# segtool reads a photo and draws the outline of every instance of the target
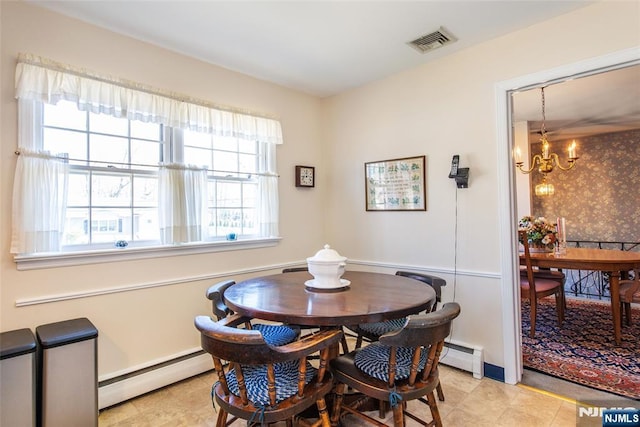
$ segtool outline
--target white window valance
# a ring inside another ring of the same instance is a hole
[[[104,76],[82,69],[76,68],[37,56],[25,54],[19,54],[15,79],[16,99],[29,99],[54,104],[61,100],[75,101],[81,110],[107,114],[117,117],[125,117],[129,119],[163,124],[168,126],[225,136],[232,136],[276,144],[283,143],[280,121],[260,114],[231,107],[222,106],[174,93],[164,91],[131,81]]]

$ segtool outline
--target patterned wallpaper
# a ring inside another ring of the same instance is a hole
[[[566,217],[567,240],[623,241],[632,242],[640,242],[640,129],[636,130],[597,135],[576,140],[578,160],[574,168],[569,171],[555,170],[547,176],[547,182],[555,186],[555,195],[547,197],[534,196],[533,187],[541,181],[541,174],[531,173],[532,215],[554,219],[560,216]],[[567,155],[566,150],[570,141],[555,141],[550,137],[551,152],[559,154],[562,165],[566,164]],[[531,149],[533,153],[540,153],[540,143],[534,143]]]

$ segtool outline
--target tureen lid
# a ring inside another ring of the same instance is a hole
[[[307,258],[307,261],[318,262],[344,262],[346,259],[346,257],[340,256],[338,252],[330,248],[331,245],[325,244],[323,249],[319,250],[313,257]]]

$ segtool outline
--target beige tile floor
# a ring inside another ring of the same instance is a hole
[[[472,426],[517,426],[521,427],[562,426],[576,426],[576,405],[571,400],[524,386],[510,385],[486,378],[479,380],[473,378],[471,374],[441,365],[440,374],[446,400],[438,403],[444,425],[457,427]],[[182,426],[194,427],[215,426],[216,413],[211,405],[210,388],[215,379],[215,374],[210,372],[180,382],[101,411],[99,418],[99,427],[125,426],[132,427],[173,427]],[[417,415],[427,420],[431,419],[427,406],[419,402],[410,402],[409,407]],[[408,418],[407,427],[420,425]],[[233,426],[245,426],[246,422],[236,421]],[[351,426],[360,426],[357,422],[348,421]]]

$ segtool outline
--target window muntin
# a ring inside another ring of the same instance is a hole
[[[63,250],[81,250],[113,247],[115,241],[124,240],[133,246],[156,245],[160,243],[158,211],[158,164],[163,163],[182,163],[208,169],[208,189],[207,200],[209,237],[213,240],[221,240],[231,231],[241,236],[259,236],[257,208],[259,150],[257,142],[231,137],[223,137],[179,129],[170,130],[160,124],[146,123],[78,110],[74,102],[60,101],[57,105],[42,104],[42,148],[52,153],[68,156],[71,167],[63,244]]]

